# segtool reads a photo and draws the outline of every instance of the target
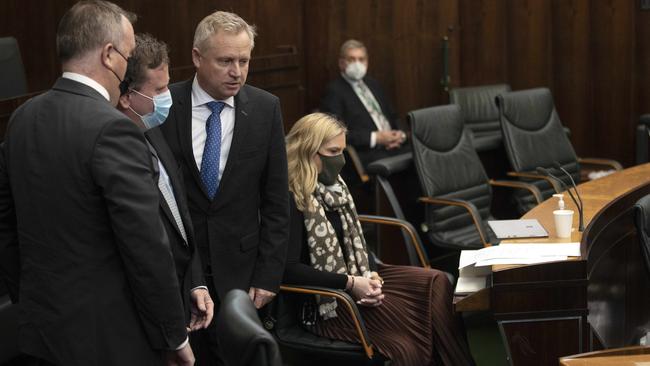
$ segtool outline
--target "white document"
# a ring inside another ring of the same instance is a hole
[[[462,276],[458,278],[455,290],[455,294],[469,294],[478,291],[487,287],[487,280],[486,276],[476,277],[466,277]]]
[[[471,266],[477,267],[501,264],[529,264],[565,260],[569,257],[574,256],[580,256],[580,244],[576,242],[574,243],[548,243],[540,244],[531,243],[503,244],[472,251],[462,251],[459,266],[460,269]]]

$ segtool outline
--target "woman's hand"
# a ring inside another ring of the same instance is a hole
[[[351,287],[348,291],[349,291],[354,300],[356,300],[358,305],[371,306],[380,306],[384,297],[381,289],[382,285],[380,280],[367,278],[359,276],[354,276]]]

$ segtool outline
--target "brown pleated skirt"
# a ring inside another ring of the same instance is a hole
[[[386,265],[378,265],[378,272],[385,282],[382,288],[385,298],[382,305],[378,307],[359,307],[373,345],[383,355],[391,359],[393,365],[404,366],[451,365],[455,366],[474,365],[461,324],[452,308],[452,288],[445,274],[440,271],[415,267]],[[351,317],[343,307],[337,307],[337,317],[319,321],[312,331],[325,337],[352,342],[360,342]]]

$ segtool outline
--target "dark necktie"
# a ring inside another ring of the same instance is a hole
[[[223,102],[217,102],[213,101],[206,104],[212,112],[207,121],[206,126],[207,135],[202,158],[200,173],[203,182],[206,188],[209,198],[212,200],[216,194],[219,184],[220,157],[221,141],[221,123],[220,114],[225,105]]]

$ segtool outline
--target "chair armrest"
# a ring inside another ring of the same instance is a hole
[[[483,225],[483,221],[480,216],[476,207],[470,202],[458,199],[442,198],[421,197],[417,200],[426,204],[441,205],[447,205],[463,207],[469,212],[471,217],[483,243],[484,248],[493,245],[486,239],[488,238]]]
[[[380,175],[384,177],[387,177],[400,172],[406,170],[413,160],[413,156],[411,152],[402,154],[377,160],[369,164],[368,167],[367,172],[374,175]]]
[[[370,215],[359,215],[359,221],[364,222],[373,223],[381,225],[395,226],[399,227],[407,233],[410,239],[405,245],[412,245],[416,252],[420,262],[420,265],[424,268],[430,268],[430,265],[424,250],[420,239],[416,232],[415,228],[407,221],[390,217]]]
[[[619,171],[623,170],[623,169],[622,165],[618,162],[614,160],[610,159],[592,158],[578,158],[578,162],[581,164],[592,165],[602,166],[606,166],[617,171]]]
[[[538,204],[542,202],[543,200],[541,192],[538,187],[532,184],[518,181],[499,181],[490,179],[488,183],[492,186],[501,187],[505,187],[517,189],[524,189],[529,191],[535,198]]]
[[[562,188],[556,181],[549,177],[533,173],[517,172],[508,172],[507,175],[513,177],[531,179],[540,180],[544,180],[548,182],[554,189],[556,193],[560,193],[562,192]]]
[[[348,156],[349,156],[355,171],[358,175],[361,182],[365,183],[369,181],[369,177],[363,165],[355,148],[351,145],[347,145],[346,149]]]
[[[374,350],[365,325],[355,301],[345,291],[323,287],[311,286],[285,285],[281,285],[279,290],[288,292],[313,295],[318,295],[328,297],[332,297],[339,301],[339,304],[345,304],[347,311],[351,314],[358,335],[361,343],[368,358],[372,359],[374,355]]]

